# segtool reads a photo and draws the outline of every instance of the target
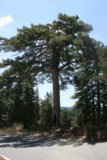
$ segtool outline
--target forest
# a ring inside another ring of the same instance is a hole
[[[46,24],[41,24],[35,25],[33,24],[29,27],[24,26],[20,29],[17,30],[17,34],[10,38],[0,37],[0,52],[15,53],[15,58],[3,59],[0,65],[0,128],[7,128],[15,124],[23,124],[24,129],[36,131],[39,130],[51,130],[53,127],[58,128],[60,127],[64,129],[67,128],[74,127],[86,130],[88,136],[95,136],[96,132],[99,131],[103,132],[107,130],[107,46],[101,42],[95,39],[90,36],[90,32],[93,30],[92,26],[80,20],[78,16],[69,16],[65,14],[60,13],[56,21],[55,19],[52,23]],[[66,90],[68,85],[73,85],[75,88],[75,92],[73,98],[78,100],[71,109],[61,108],[60,103],[60,90]],[[46,80],[48,83],[52,83],[53,87],[52,93],[47,93],[44,100],[39,98],[38,85],[40,83],[44,83]]]

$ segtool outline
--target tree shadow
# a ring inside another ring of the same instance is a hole
[[[83,144],[84,143],[74,140],[70,140],[62,139],[54,137],[48,136],[40,136],[24,135],[19,135],[21,134],[17,135],[19,134],[15,135],[10,134],[8,135],[4,135],[0,136],[0,147],[4,147],[3,148],[7,147],[22,148],[35,147],[40,146],[38,147],[48,146],[59,145],[57,146],[73,145],[75,147],[77,147]]]
[[[57,140],[56,140],[53,138],[45,136],[35,137],[36,136],[22,135],[7,135],[5,136],[1,136],[0,139],[0,147],[8,147],[23,148],[32,147],[41,146],[39,147],[46,146],[51,146],[55,144],[56,142],[57,144]]]

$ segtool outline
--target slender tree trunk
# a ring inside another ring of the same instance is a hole
[[[92,100],[93,110],[92,115],[93,113],[93,119],[92,122],[93,120],[93,125],[97,124],[96,123],[96,108],[95,99],[95,95],[94,84],[92,82]]]
[[[101,100],[100,89],[100,82],[97,82],[97,122],[100,127],[101,123],[101,103],[100,98]]]
[[[103,95],[102,94],[103,98],[102,96],[103,100],[103,104],[102,113],[103,111],[102,115],[103,113],[102,119],[103,123],[103,127],[106,126],[107,122],[107,117],[106,119],[107,115],[107,106],[105,102],[106,98],[106,95],[105,94],[107,85],[106,84],[104,80],[102,83]]]
[[[51,73],[52,73],[53,87],[53,122],[55,127],[59,127],[60,125],[60,96],[59,81],[59,71],[57,69],[53,69],[52,67]]]

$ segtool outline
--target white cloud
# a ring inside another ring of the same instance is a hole
[[[0,28],[2,28],[2,27],[11,23],[13,23],[13,19],[10,15],[6,15],[8,16],[0,17]]]

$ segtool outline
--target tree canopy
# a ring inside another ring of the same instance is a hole
[[[80,48],[78,48],[78,44],[82,41],[83,37],[86,37],[88,33],[93,29],[90,25],[84,23],[84,22],[80,21],[78,16],[74,16],[72,17],[65,14],[59,14],[58,19],[49,24],[44,25],[38,24],[40,25],[33,25],[32,24],[30,28],[26,27],[21,28],[23,29],[18,29],[18,31],[17,35],[9,39],[4,39],[4,41],[1,48],[3,48],[7,53],[7,51],[11,51],[20,53],[20,54],[14,61],[13,59],[13,64],[10,60],[11,65],[16,68],[15,66],[17,62],[24,67],[25,67],[24,74],[29,74],[35,76],[39,76],[40,81],[44,81],[42,80],[46,79],[53,82],[53,106],[54,107],[53,112],[53,118],[56,124],[55,125],[59,126],[60,124],[60,91],[59,93],[60,88],[65,88],[66,84],[72,82],[72,73],[75,68],[75,66],[77,59],[78,53],[80,52]]]
[[[22,29],[18,29],[17,34],[9,39],[1,37],[0,46],[0,50],[7,52],[14,52],[18,55],[13,59],[6,59],[0,64],[1,68],[7,68],[3,73],[0,78],[0,91],[2,96],[0,97],[1,101],[1,106],[9,106],[8,104],[12,104],[14,109],[13,112],[8,111],[9,114],[13,115],[17,112],[23,109],[23,112],[19,112],[20,118],[16,121],[23,121],[23,124],[29,128],[28,121],[33,122],[35,116],[36,114],[37,118],[35,122],[37,128],[40,122],[42,124],[45,126],[47,122],[45,124],[44,119],[47,119],[45,115],[43,120],[39,120],[40,116],[49,111],[51,115],[48,120],[52,118],[52,122],[54,126],[59,127],[60,125],[60,89],[66,89],[68,84],[73,84],[76,91],[74,97],[78,99],[76,104],[75,113],[79,112],[77,119],[79,125],[84,126],[91,125],[102,126],[107,125],[106,119],[107,115],[107,102],[106,98],[107,94],[107,61],[106,63],[107,55],[107,47],[103,43],[99,42],[92,38],[91,38],[89,34],[92,29],[92,26],[81,21],[78,16],[69,16],[65,14],[59,14],[57,19],[52,22],[48,24],[41,24],[35,25],[33,24],[29,27],[23,27]],[[38,98],[37,92],[34,91],[35,86],[37,87],[38,83],[43,83],[45,79],[53,84],[53,104],[47,103],[48,97],[43,101],[39,105],[39,102],[35,103]],[[62,113],[62,117],[70,115],[66,111]],[[4,96],[7,100],[4,105]],[[49,122],[47,128],[52,125]],[[26,115],[23,120],[23,114]],[[29,117],[33,114],[33,118]],[[41,105],[41,110],[38,109]],[[14,117],[19,117],[18,114]],[[33,106],[30,109],[29,106]],[[24,112],[27,111],[27,114]],[[22,106],[20,110],[20,106]],[[38,117],[36,113],[38,113]],[[65,124],[63,121],[63,125]]]

